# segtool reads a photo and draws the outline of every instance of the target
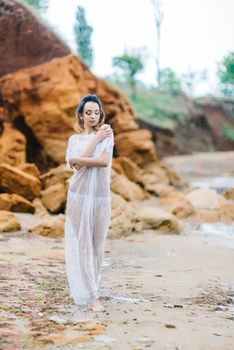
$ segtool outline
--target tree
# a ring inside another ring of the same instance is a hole
[[[162,5],[162,1],[160,0],[151,0],[153,6],[154,12],[155,23],[156,29],[157,44],[156,55],[156,62],[157,72],[156,74],[157,86],[160,87],[161,79],[160,57],[160,52],[161,32],[161,27],[163,19]]]
[[[187,70],[187,72],[182,75],[182,81],[184,88],[189,95],[192,96],[193,96],[195,88],[199,83],[205,80],[207,80],[207,70],[195,71],[190,66]]]
[[[228,54],[223,58],[222,62],[219,63],[218,68],[218,75],[221,83],[223,95],[234,95],[234,51]]]
[[[167,92],[174,95],[181,91],[181,83],[180,81],[173,70],[170,68],[165,68],[161,70],[160,75],[160,90],[163,91]]]
[[[49,5],[49,0],[24,0],[25,3],[39,11],[42,15],[45,14],[48,9]]]
[[[77,53],[86,64],[90,67],[92,67],[93,63],[93,49],[91,45],[91,37],[93,30],[92,28],[87,22],[84,8],[80,6],[78,6],[76,12],[76,18],[74,28],[75,37],[77,48]]]
[[[112,62],[113,66],[118,68],[123,71],[125,77],[130,86],[132,98],[135,99],[137,93],[136,90],[136,75],[141,71],[144,69],[142,53],[138,50],[134,49],[131,54],[126,52],[122,55],[113,57]]]

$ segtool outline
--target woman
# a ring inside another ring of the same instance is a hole
[[[65,252],[67,276],[71,294],[76,304],[80,306],[91,302],[91,307],[93,311],[103,311],[104,308],[98,299],[101,279],[100,271],[103,259],[105,241],[111,216],[110,179],[114,140],[113,131],[109,125],[105,124],[103,126],[105,116],[100,101],[96,95],[87,95],[81,101],[77,109],[76,122],[75,130],[79,132],[69,138],[66,154],[67,165],[75,171],[70,180],[67,196],[67,200],[65,226]]]

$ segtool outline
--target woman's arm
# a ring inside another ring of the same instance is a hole
[[[82,158],[86,158],[91,157],[94,150],[98,143],[105,139],[107,137],[112,136],[110,135],[114,133],[113,132],[112,128],[108,125],[108,128],[100,128],[95,136],[88,145],[84,152],[77,158],[71,158],[69,163],[71,167],[73,169],[74,159],[76,160]],[[77,162],[75,162],[76,164],[75,168],[79,171],[82,166],[99,166],[97,165],[92,165],[96,163],[95,162],[91,165],[81,164],[81,162],[78,166]],[[100,160],[101,162],[102,165],[102,160],[98,159],[99,157],[97,158],[98,164]],[[104,157],[104,163],[106,159]],[[84,161],[87,162],[87,160]],[[106,166],[108,165],[103,165]]]
[[[83,157],[73,158],[70,159],[71,164],[75,169],[79,170],[81,166],[92,167],[106,167],[108,166],[109,158],[109,152],[105,150],[104,150],[101,155],[101,156],[91,158],[87,157]]]
[[[80,153],[80,157],[91,157],[92,155],[92,153],[99,142],[103,141],[105,138],[111,136],[111,135],[113,132],[112,128],[107,124],[104,125],[108,125],[108,128],[103,129],[102,127],[100,128],[94,137],[88,145],[84,152],[81,155]]]

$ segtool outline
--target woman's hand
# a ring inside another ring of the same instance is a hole
[[[101,142],[103,140],[107,137],[111,136],[113,132],[113,130],[110,126],[109,124],[105,124],[101,126],[98,131],[95,135],[95,139],[97,143]]]

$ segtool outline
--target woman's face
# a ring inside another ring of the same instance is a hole
[[[99,106],[97,103],[93,102],[86,102],[85,106],[84,107],[83,115],[84,125],[87,126],[91,127],[92,126],[94,127],[99,121],[100,115],[100,111]]]

